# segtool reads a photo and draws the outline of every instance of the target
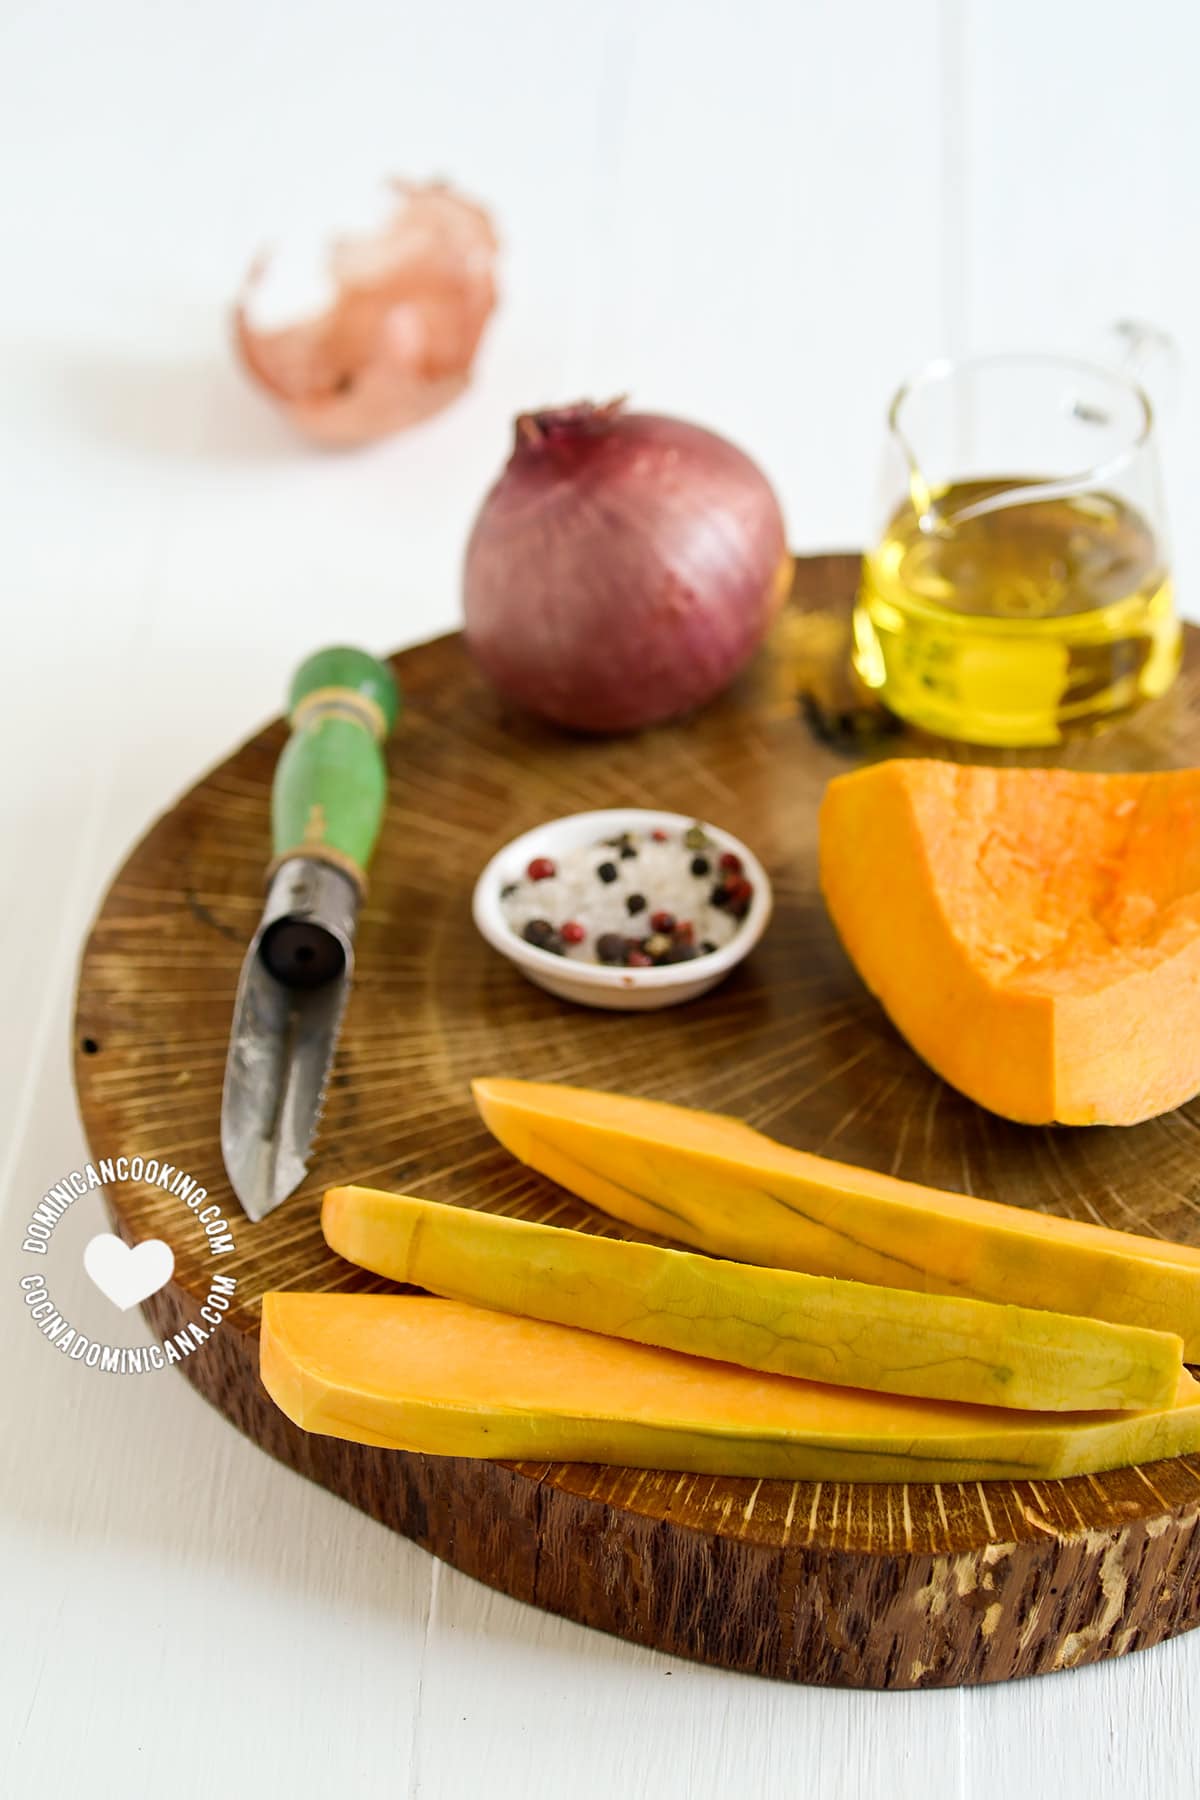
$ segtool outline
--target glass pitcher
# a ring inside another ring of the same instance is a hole
[[[988,746],[1056,745],[1071,728],[1097,724],[1168,688],[1178,670],[1181,646],[1165,542],[1165,515],[1150,402],[1133,374],[1053,355],[1008,354],[938,362],[900,389],[891,403],[879,534],[865,559],[854,619],[853,657],[858,675],[901,718],[942,736]],[[1148,327],[1125,326],[1130,367],[1169,342]]]

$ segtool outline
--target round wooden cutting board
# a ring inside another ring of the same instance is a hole
[[[610,1223],[514,1162],[489,1137],[470,1103],[468,1079],[486,1073],[588,1084],[734,1113],[791,1144],[941,1186],[1172,1238],[1200,1241],[1200,1103],[1136,1129],[1030,1129],[993,1118],[936,1079],[898,1037],[850,968],[823,909],[815,877],[816,808],[825,782],[858,755],[947,753],[913,734],[882,736],[870,715],[839,714],[838,680],[857,559],[827,556],[799,564],[793,604],[759,663],[727,697],[690,722],[634,739],[573,741],[507,711],[474,672],[458,636],[439,639],[394,659],[408,708],[390,748],[390,808],[359,933],[358,972],[309,1180],[261,1225],[244,1220],[225,1178],[217,1143],[223,1067],[238,968],[262,904],[271,777],[286,729],[273,723],[183,797],[133,851],[106,897],[82,958],[75,1029],[76,1079],[93,1154],[161,1155],[202,1179],[235,1226],[238,1308],[183,1369],[214,1405],[270,1452],[480,1580],[541,1607],[674,1654],[796,1681],[897,1688],[992,1681],[1074,1666],[1152,1644],[1200,1623],[1200,1457],[1071,1481],[891,1486],[719,1479],[605,1467],[468,1462],[366,1448],[300,1433],[269,1402],[257,1377],[258,1298],[270,1287],[376,1291],[385,1285],[330,1254],[318,1229],[319,1194],[332,1182],[368,1183],[605,1233]],[[665,806],[730,826],[756,848],[776,883],[777,916],[751,959],[712,995],[681,1009],[627,1016],[576,1009],[535,989],[475,935],[468,904],[482,862],[507,838],[554,814],[621,804]],[[1200,633],[1189,632],[1185,672],[1171,695],[1105,734],[1075,741],[1064,758],[1077,766],[1153,768],[1200,761]],[[146,1306],[160,1335],[196,1319],[213,1264],[184,1248],[171,1283]],[[179,1202],[151,1188],[109,1190],[116,1225],[129,1241],[177,1233]]]

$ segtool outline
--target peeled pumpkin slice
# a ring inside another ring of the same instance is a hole
[[[945,1079],[986,1108],[1022,1123],[1132,1124],[1171,1110],[1200,1092],[1200,769],[1148,774],[1096,774],[1069,770],[965,767],[941,761],[896,759],[837,778],[826,791],[820,814],[820,881],[833,920],[857,971],[915,1050]]]
[[[264,1296],[259,1367],[266,1390],[289,1419],[306,1431],[362,1443],[431,1454],[519,1460],[592,1462],[719,1475],[881,1482],[1061,1477],[1170,1457],[1200,1449],[1200,1386],[1182,1372],[1173,1406],[1139,1413],[1041,1414],[881,1395],[773,1376],[434,1297],[279,1293]]]
[[[330,1248],[363,1268],[452,1299],[768,1372],[881,1392],[1045,1411],[1097,1411],[1168,1407],[1178,1388],[1183,1352],[1179,1337],[1051,1313],[738,1264],[649,1245],[610,1239],[361,1187],[342,1187],[325,1193],[321,1225]]]
[[[922,1186],[780,1145],[737,1121],[672,1105],[564,1086],[482,1078],[472,1086],[484,1123],[512,1154],[586,1200],[634,1227],[678,1240],[716,1256],[908,1289],[1004,1302],[1018,1294],[1024,1306],[1177,1333],[1183,1340],[1185,1361],[1200,1360],[1200,1250]]]

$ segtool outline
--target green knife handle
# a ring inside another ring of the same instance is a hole
[[[365,872],[378,837],[386,801],[387,777],[382,746],[397,720],[400,703],[397,687],[388,667],[359,649],[334,647],[316,653],[302,664],[291,684],[288,706],[292,734],[277,763],[272,793],[273,867],[293,856],[309,856],[341,867],[362,891],[365,887]]]

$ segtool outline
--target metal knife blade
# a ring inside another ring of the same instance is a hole
[[[353,975],[353,941],[360,897],[351,878],[336,867],[312,858],[294,857],[283,863],[272,880],[260,925],[247,953],[240,977],[225,1075],[221,1121],[221,1144],[225,1165],[239,1202],[251,1220],[259,1222],[304,1180]]]

